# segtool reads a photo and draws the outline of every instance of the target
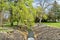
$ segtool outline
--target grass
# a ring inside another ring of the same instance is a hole
[[[14,30],[10,27],[0,27],[0,32],[9,32]]]
[[[49,26],[54,27],[60,28],[60,23],[58,22],[59,23],[55,23],[49,22],[51,23],[43,23]]]
[[[9,29],[13,29],[16,24],[17,26],[17,23],[15,21],[13,25],[14,25],[12,28],[9,22],[7,22],[3,24],[3,27],[0,27],[0,32],[5,32],[14,31]]]
[[[45,22],[42,24],[46,24],[48,26],[59,28],[60,28],[60,22],[55,22],[57,23],[51,22]],[[12,30],[4,30],[1,26],[0,28],[0,33],[1,31],[6,32],[7,32]],[[5,28],[9,27],[10,25],[11,24],[7,23],[3,25],[7,26]],[[16,24],[15,22],[14,26]]]

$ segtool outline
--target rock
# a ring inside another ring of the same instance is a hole
[[[11,33],[3,33],[5,32],[1,33],[0,34],[0,40],[24,40],[24,36],[19,32],[17,31],[15,31]]]
[[[51,27],[42,27],[38,30],[34,32],[37,34],[38,34],[36,38],[36,40],[60,40],[60,29]]]

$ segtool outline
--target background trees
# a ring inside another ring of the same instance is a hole
[[[39,17],[40,21],[39,20],[40,24],[43,19],[46,20],[47,18],[46,11],[44,10],[48,9],[49,6],[52,5],[49,1],[51,0],[47,1],[49,0],[38,0],[37,6],[38,5],[40,6],[36,8],[38,8],[37,12],[38,11],[40,12],[36,13],[39,15],[38,19]],[[39,9],[39,7],[40,7],[40,8]]]
[[[53,20],[51,21],[55,21],[55,22],[59,20],[60,18],[59,14],[60,16],[60,4],[59,6],[55,0],[53,4],[52,3],[53,7],[50,9],[49,16],[51,18],[48,18]]]
[[[39,0],[39,4],[38,2],[39,6],[36,8],[35,8],[32,6],[33,0],[11,0],[13,1],[9,0],[4,0],[0,1],[0,12],[1,16],[0,14],[1,18],[0,17],[1,20],[0,21],[2,26],[2,22],[3,18],[2,15],[3,15],[5,11],[9,11],[10,17],[9,15],[9,20],[12,27],[16,22],[16,25],[24,24],[25,25],[30,26],[34,24],[36,22],[34,21],[38,21],[34,19],[36,19],[36,16],[39,20],[41,24],[42,19],[43,20],[47,20],[45,19],[56,21],[56,20],[60,20],[60,4],[59,6],[55,0],[54,3],[50,4],[47,0],[42,0],[44,1],[40,0]],[[45,10],[49,8],[48,7],[51,5],[52,5],[51,9],[47,11],[49,11],[47,14]],[[47,5],[46,6],[46,4],[47,4]],[[3,12],[3,13],[2,14],[2,12]]]

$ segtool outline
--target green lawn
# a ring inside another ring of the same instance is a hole
[[[52,27],[60,28],[60,23],[56,23],[48,22],[50,23],[47,22],[42,23]],[[8,27],[2,27],[4,28],[0,27],[0,32],[2,31],[5,32],[3,31],[7,32],[12,30],[5,30],[3,29]],[[8,24],[3,24],[6,25],[10,25]],[[16,24],[16,23],[15,22],[15,24]]]
[[[43,23],[49,26],[54,27],[60,28],[60,23]]]

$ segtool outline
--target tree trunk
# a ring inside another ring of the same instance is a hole
[[[41,18],[39,22],[40,24],[41,22]]]
[[[41,23],[42,19],[41,17],[39,23]]]
[[[3,23],[3,14],[1,10],[0,12],[0,27],[2,27]]]
[[[10,18],[11,26],[13,26],[13,18],[12,9],[10,9],[10,15],[11,17]]]
[[[11,21],[11,26],[13,26],[13,21]]]

